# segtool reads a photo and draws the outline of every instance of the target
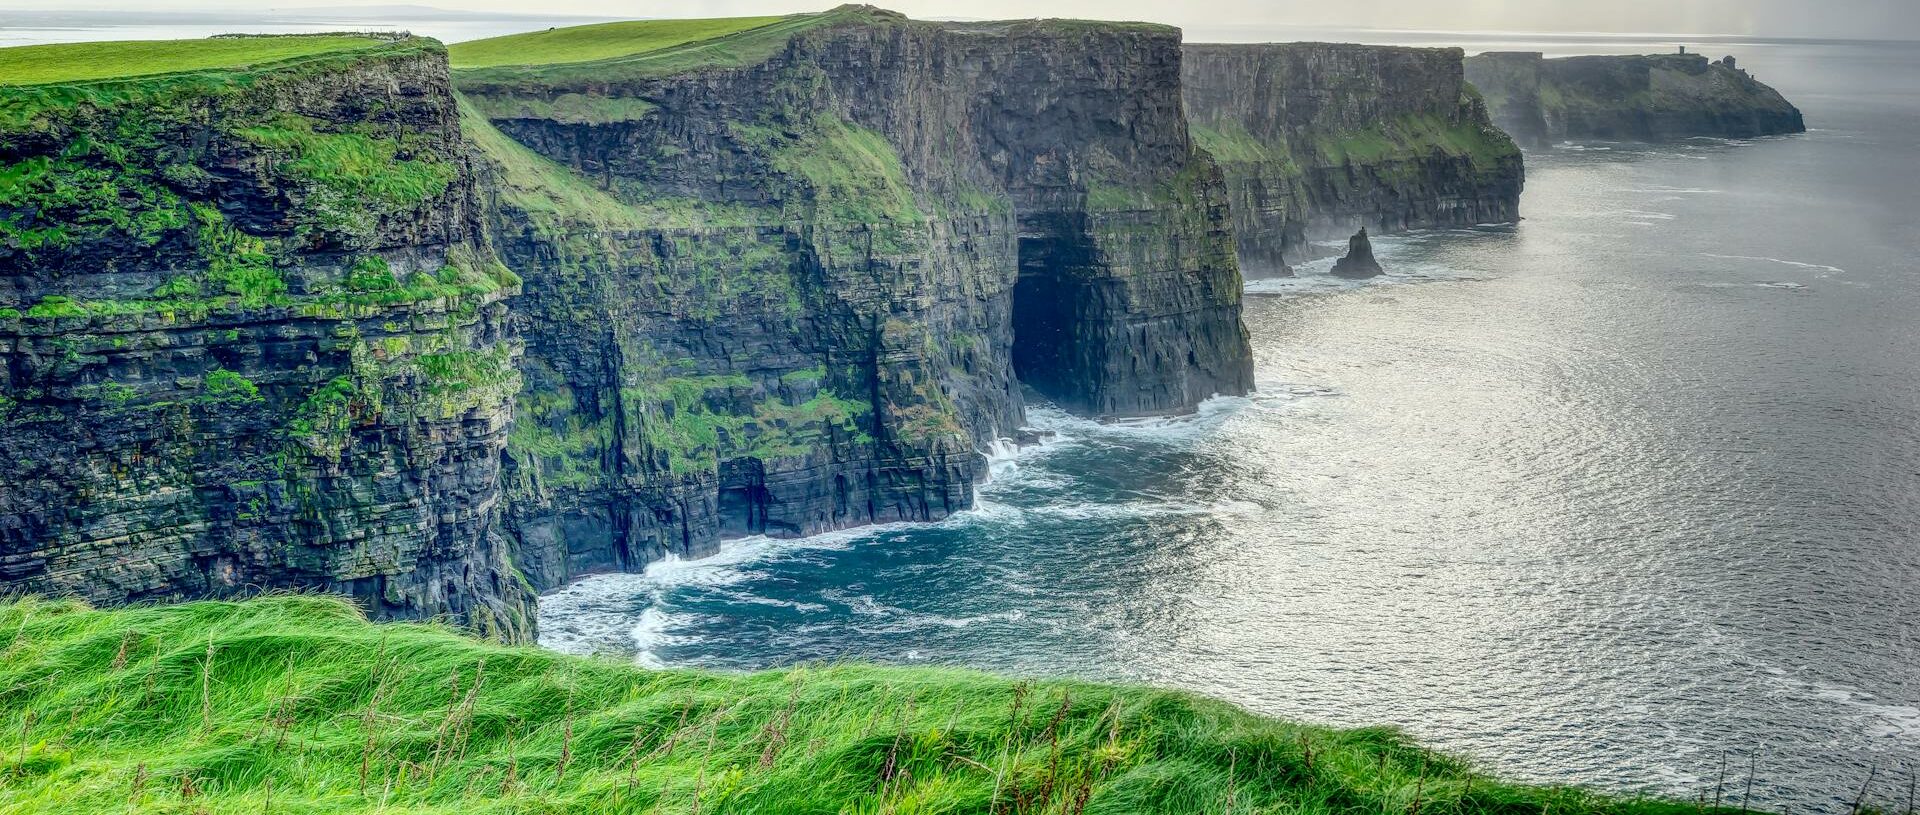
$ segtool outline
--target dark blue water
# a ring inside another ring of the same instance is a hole
[[[645,663],[743,669],[836,659],[966,665],[1016,673],[1133,679],[1222,695],[1258,711],[1339,725],[1390,724],[1509,776],[1692,796],[1712,787],[1724,756],[1734,790],[1755,762],[1758,805],[1843,810],[1875,766],[1873,798],[1899,806],[1920,757],[1920,113],[1920,46],[1750,43],[1729,50],[1800,103],[1816,131],[1796,138],[1669,145],[1577,144],[1532,158],[1522,225],[1388,238],[1377,247],[1393,278],[1361,285],[1333,280],[1312,264],[1300,280],[1254,283],[1245,306],[1257,353],[1258,396],[1211,401],[1196,418],[1105,426],[1035,409],[1031,423],[1059,432],[1059,442],[1003,462],[978,511],[935,526],[878,528],[806,541],[735,541],[720,558],[586,580],[543,601],[543,642],[558,649],[627,652]]]

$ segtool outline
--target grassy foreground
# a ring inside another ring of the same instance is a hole
[[[308,596],[99,611],[74,603],[25,599],[0,606],[0,813],[1289,813],[1681,813],[1696,807],[1498,783],[1381,730],[1332,731],[1261,718],[1226,704],[1171,691],[1076,682],[1019,682],[967,671],[846,666],[810,667],[742,675],[637,669],[623,664],[479,643],[438,627],[369,623],[343,601]]]
[[[192,40],[91,42],[0,48],[0,84],[28,85],[235,68],[380,45],[383,39],[346,35],[222,37]]]

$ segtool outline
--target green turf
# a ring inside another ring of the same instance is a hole
[[[628,21],[551,29],[460,43],[449,47],[450,60],[455,68],[471,68],[587,62],[636,55],[720,37],[782,21],[782,16],[705,19],[673,19]]]
[[[1258,717],[1224,703],[1171,691],[1070,681],[1024,682],[950,669],[819,666],[749,674],[643,670],[625,664],[484,644],[436,627],[367,623],[341,599],[285,595],[258,600],[95,611],[76,603],[26,599],[0,605],[0,813],[437,813],[765,813],[769,815],[957,813],[1058,815],[1322,813],[1448,814],[1699,813],[1695,805],[1608,797],[1573,789],[1529,787],[1498,782],[1382,729],[1336,731]]]
[[[29,85],[234,68],[381,45],[386,39],[350,35],[226,37],[192,40],[90,42],[0,48],[0,84]]]
[[[531,89],[542,95],[559,88],[582,90],[604,87],[609,83],[640,80],[698,70],[733,68],[759,64],[779,53],[799,33],[836,24],[895,22],[905,18],[864,7],[844,6],[827,12],[771,18],[764,24],[686,42],[591,61],[483,66],[467,66],[455,58],[455,84],[478,104],[488,104],[475,96],[522,95]],[[709,21],[728,24],[731,20]]]

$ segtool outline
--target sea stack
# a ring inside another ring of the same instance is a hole
[[[1363,227],[1350,238],[1348,254],[1335,263],[1331,274],[1340,277],[1354,279],[1364,279],[1382,275],[1384,271],[1374,258],[1366,229]]]

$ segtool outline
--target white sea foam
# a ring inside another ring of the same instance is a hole
[[[1193,413],[1175,416],[1146,417],[1107,421],[1078,417],[1051,406],[1036,406],[1028,409],[1029,423],[1038,428],[1053,431],[1062,438],[1077,440],[1119,436],[1149,436],[1173,441],[1211,434],[1225,421],[1258,401],[1272,397],[1257,393],[1248,397],[1215,396],[1199,404]]]
[[[1793,692],[1806,694],[1824,701],[1835,703],[1853,711],[1852,719],[1858,723],[1860,732],[1871,738],[1896,740],[1920,745],[1920,706],[1883,703],[1871,694],[1849,686],[1821,679],[1801,679],[1790,672],[1769,670],[1769,680]]]
[[[992,441],[982,453],[986,458],[988,467],[987,477],[989,483],[996,478],[1013,473],[1019,469],[1019,448],[1012,438],[999,438]]]
[[[1020,446],[1011,438],[1001,438],[994,440],[982,454],[988,461],[988,476],[981,486],[1003,482],[1016,476],[1021,476],[1023,481],[1026,473],[1021,464],[1043,456],[1057,448],[1066,441],[1065,437],[1057,432],[1043,434],[1038,443]],[[1036,426],[1029,426],[1028,430],[1045,430]]]
[[[903,633],[931,629],[962,630],[985,624],[1021,622],[1028,615],[1024,610],[1014,609],[975,615],[955,616],[920,612],[881,602],[871,595],[839,590],[828,590],[821,595],[826,599],[844,605],[851,616],[859,619],[850,624],[853,629],[868,633]]]
[[[657,605],[645,609],[629,631],[635,651],[634,662],[649,668],[664,668],[668,665],[658,654],[659,650],[669,646],[695,643],[700,641],[700,637],[673,632],[684,629],[691,620],[684,615],[670,615]]]
[[[1042,487],[1071,478],[1040,467],[1024,466],[1085,440],[1117,436],[1151,436],[1175,441],[1198,438],[1215,432],[1221,423],[1247,408],[1315,392],[1289,388],[1283,383],[1262,383],[1263,392],[1250,397],[1215,397],[1204,402],[1190,415],[1105,422],[1079,418],[1044,403],[1028,408],[1029,424],[1052,435],[1042,444],[1017,447],[1005,439],[984,451],[993,474],[993,488],[977,492],[974,507],[932,524],[905,522],[871,525],[799,538],[746,537],[723,542],[714,555],[691,559],[670,554],[636,574],[609,574],[587,577],[541,598],[541,645],[564,652],[585,653],[630,647],[639,663],[657,667],[668,663],[664,653],[673,647],[699,641],[688,632],[700,619],[672,607],[674,592],[692,587],[722,596],[729,602],[784,606],[807,614],[829,610],[822,604],[761,597],[741,585],[759,576],[758,564],[808,551],[844,550],[860,544],[874,545],[905,533],[983,523],[1017,527],[1043,518],[1092,519],[1247,512],[1250,506],[1207,506],[1149,499],[1112,504],[1045,503],[1031,509],[994,500],[994,493],[1003,489]],[[923,615],[879,603],[869,595],[828,596],[828,600],[845,603],[855,615],[890,619],[889,625],[962,628],[994,621],[1016,621],[1006,613],[967,617]]]
[[[1665,195],[1689,195],[1724,194],[1723,190],[1708,188],[1688,188],[1653,185],[1648,187],[1623,190],[1623,192]]]
[[[1820,278],[1829,277],[1833,275],[1847,273],[1844,269],[1830,265],[1789,260],[1763,256],[1748,256],[1707,253],[1702,252],[1701,256],[1726,260],[1739,260],[1772,263],[1821,272]]]

